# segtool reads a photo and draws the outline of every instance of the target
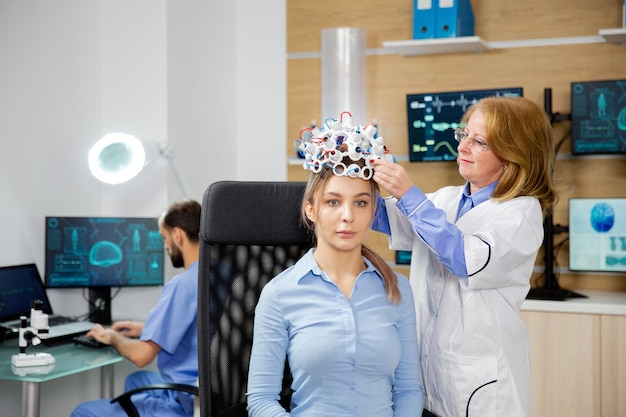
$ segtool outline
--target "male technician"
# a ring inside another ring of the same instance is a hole
[[[125,391],[155,383],[170,382],[195,385],[198,379],[197,324],[197,302],[199,239],[199,228],[202,205],[192,199],[171,204],[159,219],[159,229],[164,241],[164,246],[175,268],[184,267],[184,271],[166,283],[157,304],[150,313],[145,323],[125,321],[113,323],[110,329],[97,325],[86,335],[112,346],[123,356],[139,367],[144,367],[157,358],[159,372],[139,371],[131,374],[126,378]],[[164,390],[150,390],[133,396],[133,401],[141,416],[193,416],[193,398],[190,394]],[[119,404],[111,404],[107,398],[81,404],[72,412],[72,417],[103,416],[110,417],[127,416]]]

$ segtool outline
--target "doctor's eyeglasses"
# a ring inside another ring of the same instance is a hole
[[[482,152],[490,149],[490,147],[482,140],[475,137],[470,139],[468,134],[460,128],[456,128],[454,131],[454,139],[459,143],[463,142],[468,139],[468,146],[473,150],[477,152]]]

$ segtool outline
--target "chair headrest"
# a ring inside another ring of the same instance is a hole
[[[200,240],[210,244],[271,245],[269,246],[281,245],[311,244],[311,238],[300,220],[300,210],[305,186],[305,182],[270,182],[238,181],[221,181],[211,184],[206,190],[203,197],[200,232]]]

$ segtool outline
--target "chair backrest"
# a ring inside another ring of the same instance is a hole
[[[248,416],[245,410],[248,369],[252,340],[254,312],[261,290],[266,283],[300,258],[311,245],[311,237],[300,222],[300,208],[305,185],[301,182],[263,182],[224,181],[211,184],[203,195],[200,235],[199,284],[198,293],[198,331],[200,410],[202,417],[233,416]],[[286,365],[283,396],[288,403],[290,378]]]

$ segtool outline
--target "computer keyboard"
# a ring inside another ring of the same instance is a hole
[[[88,337],[85,335],[78,335],[80,336],[75,336],[71,339],[74,343],[94,348],[103,348],[109,346],[109,345],[100,342],[94,338]]]
[[[571,298],[587,298],[587,296],[566,289],[560,288],[531,288],[525,299],[543,300],[564,301]]]
[[[64,324],[71,323],[78,321],[78,319],[71,317],[63,316],[51,315],[53,316],[49,316],[48,321],[49,326],[55,326]]]

